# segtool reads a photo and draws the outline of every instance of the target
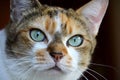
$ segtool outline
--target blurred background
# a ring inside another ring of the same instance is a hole
[[[91,64],[89,68],[93,69],[94,70],[99,73],[99,74],[96,73],[92,71],[89,72],[93,74],[100,80],[105,80],[102,76],[98,75],[100,74],[104,76],[108,80],[120,80],[120,0],[110,0],[109,2],[109,6],[106,14],[101,25],[101,27],[98,35],[97,38],[98,43],[94,53],[92,63],[96,63],[96,65]],[[80,7],[89,1],[91,0],[41,0],[39,1],[43,4],[46,4],[54,6],[59,6],[67,9],[70,8],[76,9]],[[9,5],[10,1],[8,0],[1,0],[0,5],[0,29],[4,28],[9,21],[9,17],[10,9]],[[97,80],[94,77],[87,73],[84,73],[85,77],[86,75],[89,80]],[[80,80],[85,80],[85,78],[81,78]]]

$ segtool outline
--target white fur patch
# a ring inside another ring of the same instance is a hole
[[[6,35],[5,30],[4,29],[0,31],[0,49],[4,49],[5,47]]]
[[[6,35],[5,30],[4,29],[0,31],[0,80],[13,80],[9,78],[11,77],[10,76],[8,70],[7,72],[7,68],[4,61],[5,61],[5,50],[4,52],[5,47]]]
[[[57,24],[55,32],[56,31],[57,32],[61,32],[61,20],[59,16],[59,13],[56,17],[55,15],[55,20]]]
[[[33,49],[33,53],[34,52],[41,49],[46,49],[48,45],[43,42],[36,42],[38,43],[34,44],[32,51]]]

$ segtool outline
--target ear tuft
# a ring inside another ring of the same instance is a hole
[[[81,8],[76,11],[78,14],[82,14],[83,16],[87,18],[92,25],[90,26],[89,27],[91,33],[95,36],[97,35],[100,25],[105,14],[108,4],[109,1],[107,0],[93,0],[91,1],[87,4]]]

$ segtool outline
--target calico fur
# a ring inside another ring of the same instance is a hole
[[[37,0],[11,0],[11,20],[10,22],[5,29],[1,30],[0,33],[1,38],[0,43],[0,68],[0,80],[76,80],[83,75],[83,72],[87,69],[89,65],[91,60],[92,54],[96,45],[96,40],[95,38],[98,32],[99,26],[106,10],[108,2],[107,0],[92,0],[92,1],[88,3],[86,7],[84,6],[76,11],[72,9],[66,10],[62,8],[57,7],[53,7],[40,4]],[[45,40],[41,42],[34,41],[31,37],[30,34],[31,30],[35,30],[33,29],[39,30],[43,32],[45,36]],[[76,47],[68,45],[68,40],[72,37],[77,35],[82,36],[83,40],[82,44]],[[57,55],[58,61],[55,61],[53,57],[52,58],[51,53],[62,53],[62,58],[58,57]],[[90,10],[90,11],[89,15],[86,10]],[[97,8],[94,7],[98,5],[96,4],[99,4]]]

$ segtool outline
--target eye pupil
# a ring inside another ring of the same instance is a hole
[[[37,31],[36,38],[38,38],[40,34],[39,31],[38,33]]]
[[[76,39],[74,39],[74,42],[76,42]]]

